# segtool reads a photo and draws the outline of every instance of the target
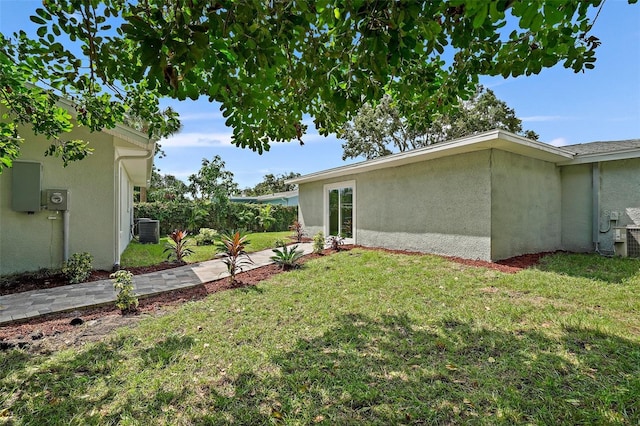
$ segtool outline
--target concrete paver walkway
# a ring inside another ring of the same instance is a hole
[[[33,318],[51,313],[70,311],[76,309],[113,303],[116,299],[116,294],[111,280],[97,281],[39,290],[35,290],[3,296],[0,296],[0,325],[15,321]],[[137,296],[147,296],[161,293],[177,289],[193,287],[203,283],[228,277],[227,267],[220,258],[208,261],[191,264],[167,270],[134,276],[134,291]],[[273,263],[270,258],[273,254],[272,249],[249,254],[251,259],[254,263],[243,270],[248,270]],[[306,254],[312,253],[312,243],[300,243],[299,248]]]

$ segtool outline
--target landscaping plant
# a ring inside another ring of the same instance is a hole
[[[166,245],[164,252],[169,252],[166,259],[175,258],[176,262],[182,263],[186,263],[184,258],[192,254],[193,254],[193,250],[189,248],[191,241],[187,239],[188,233],[182,230],[176,230],[169,235],[170,241]]]
[[[133,289],[133,275],[131,272],[124,270],[119,270],[109,276],[113,282],[114,288],[117,292],[116,302],[115,303],[116,307],[120,309],[123,314],[136,311],[139,303],[137,296],[135,296]]]
[[[214,245],[219,237],[219,233],[215,229],[207,228],[200,228],[198,234],[194,237],[197,246]]]
[[[69,281],[69,283],[74,284],[83,282],[91,276],[93,256],[86,252],[72,254],[68,260],[64,262],[62,269],[63,274]]]
[[[273,215],[273,207],[270,203],[260,207],[258,218],[260,225],[264,232],[269,231],[272,226],[276,221]]]
[[[303,238],[306,234],[302,225],[299,221],[295,220],[293,224],[289,226],[289,230],[293,231],[292,240],[293,238],[296,242],[301,243]]]
[[[324,249],[325,244],[325,240],[324,233],[320,231],[314,235],[313,240],[313,252],[317,254],[321,254]]]
[[[277,248],[272,250],[275,254],[269,258],[285,270],[293,269],[299,266],[298,262],[303,255],[303,251],[298,249],[298,244],[290,247],[284,246],[280,249]]]
[[[230,281],[233,285],[237,273],[242,271],[244,267],[254,263],[252,262],[246,251],[246,246],[250,243],[247,238],[238,231],[233,234],[223,234],[219,243],[218,244],[219,251],[223,256],[223,261],[227,267],[230,277]]]
[[[341,246],[344,245],[344,238],[340,236],[331,236],[327,238],[327,241],[331,249],[335,251],[339,251],[341,250]]]
[[[274,245],[275,248],[284,247],[288,244],[287,243],[284,239],[279,238],[275,240],[273,245]]]

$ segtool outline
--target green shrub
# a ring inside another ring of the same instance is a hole
[[[144,217],[159,220],[161,235],[167,235],[175,229],[191,229],[210,228],[218,230],[245,229],[248,233],[263,230],[259,220],[261,205],[257,204],[239,203],[234,202],[220,205],[215,203],[190,200],[165,200],[149,203],[136,203],[135,208],[135,217],[140,218]],[[286,231],[291,223],[297,219],[298,215],[297,206],[287,206],[273,205],[270,212],[270,217],[276,221],[267,219],[271,231]],[[197,209],[199,214],[191,213]]]
[[[279,238],[274,241],[274,246],[275,248],[284,247],[288,244],[287,243],[284,239]]]
[[[324,249],[325,243],[325,239],[324,234],[321,230],[320,232],[316,233],[313,238],[313,252],[317,254],[322,252]]]
[[[116,302],[115,303],[116,307],[120,309],[122,313],[133,312],[137,309],[139,302],[137,296],[134,295],[133,276],[131,272],[124,270],[119,270],[109,276],[113,282],[114,288],[117,292]]]
[[[219,237],[218,233],[215,229],[209,228],[200,228],[198,234],[194,238],[197,246],[214,245]]]
[[[64,275],[69,281],[72,284],[80,283],[85,281],[91,276],[93,256],[86,252],[82,252],[80,253],[75,253],[63,264],[62,271]]]
[[[298,249],[298,244],[290,247],[285,246],[280,249],[273,249],[274,255],[269,258],[279,265],[280,265],[283,270],[292,269],[298,266],[298,262],[303,255],[303,251]]]

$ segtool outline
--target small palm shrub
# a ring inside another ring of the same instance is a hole
[[[320,232],[316,233],[313,238],[313,252],[317,254],[321,253],[324,249],[325,243],[325,239],[324,234],[321,230]]]
[[[280,266],[284,270],[294,269],[299,266],[298,263],[300,259],[303,255],[303,251],[298,249],[298,244],[290,247],[285,246],[280,249],[273,249],[274,255],[269,258]]]
[[[188,233],[182,230],[176,230],[169,235],[170,241],[166,245],[164,251],[165,253],[168,252],[167,259],[175,258],[176,261],[180,263],[186,263],[184,258],[192,254],[193,254],[193,250],[189,248],[191,241],[187,239]]]
[[[117,292],[116,302],[115,303],[116,307],[120,309],[122,313],[134,312],[137,308],[139,303],[137,296],[135,296],[133,289],[134,289],[133,282],[133,275],[131,272],[124,270],[119,270],[109,276],[113,282],[114,288]]]
[[[217,244],[219,253],[222,254],[223,261],[227,267],[230,277],[231,284],[235,283],[235,277],[237,273],[242,271],[244,267],[248,266],[254,263],[250,258],[245,250],[247,245],[250,243],[246,236],[243,236],[239,231],[232,234],[223,234],[220,240]]]
[[[303,238],[306,234],[302,225],[299,221],[295,220],[293,224],[289,226],[289,231],[290,229],[293,233],[293,234],[291,238],[295,240],[296,242],[301,243],[303,239]]]
[[[93,257],[88,252],[73,253],[68,260],[64,262],[62,269],[62,273],[69,281],[72,284],[80,283],[86,281],[91,274]]]
[[[219,237],[218,233],[215,229],[207,228],[200,228],[198,234],[194,238],[197,246],[214,245]]]

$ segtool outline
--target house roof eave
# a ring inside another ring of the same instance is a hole
[[[503,130],[494,130],[482,133],[432,145],[414,150],[408,151],[353,164],[314,173],[285,181],[289,184],[299,184],[338,177],[408,164],[461,154],[490,149],[498,149],[550,162],[556,163],[572,159],[574,154],[566,150],[543,143],[525,138]]]

